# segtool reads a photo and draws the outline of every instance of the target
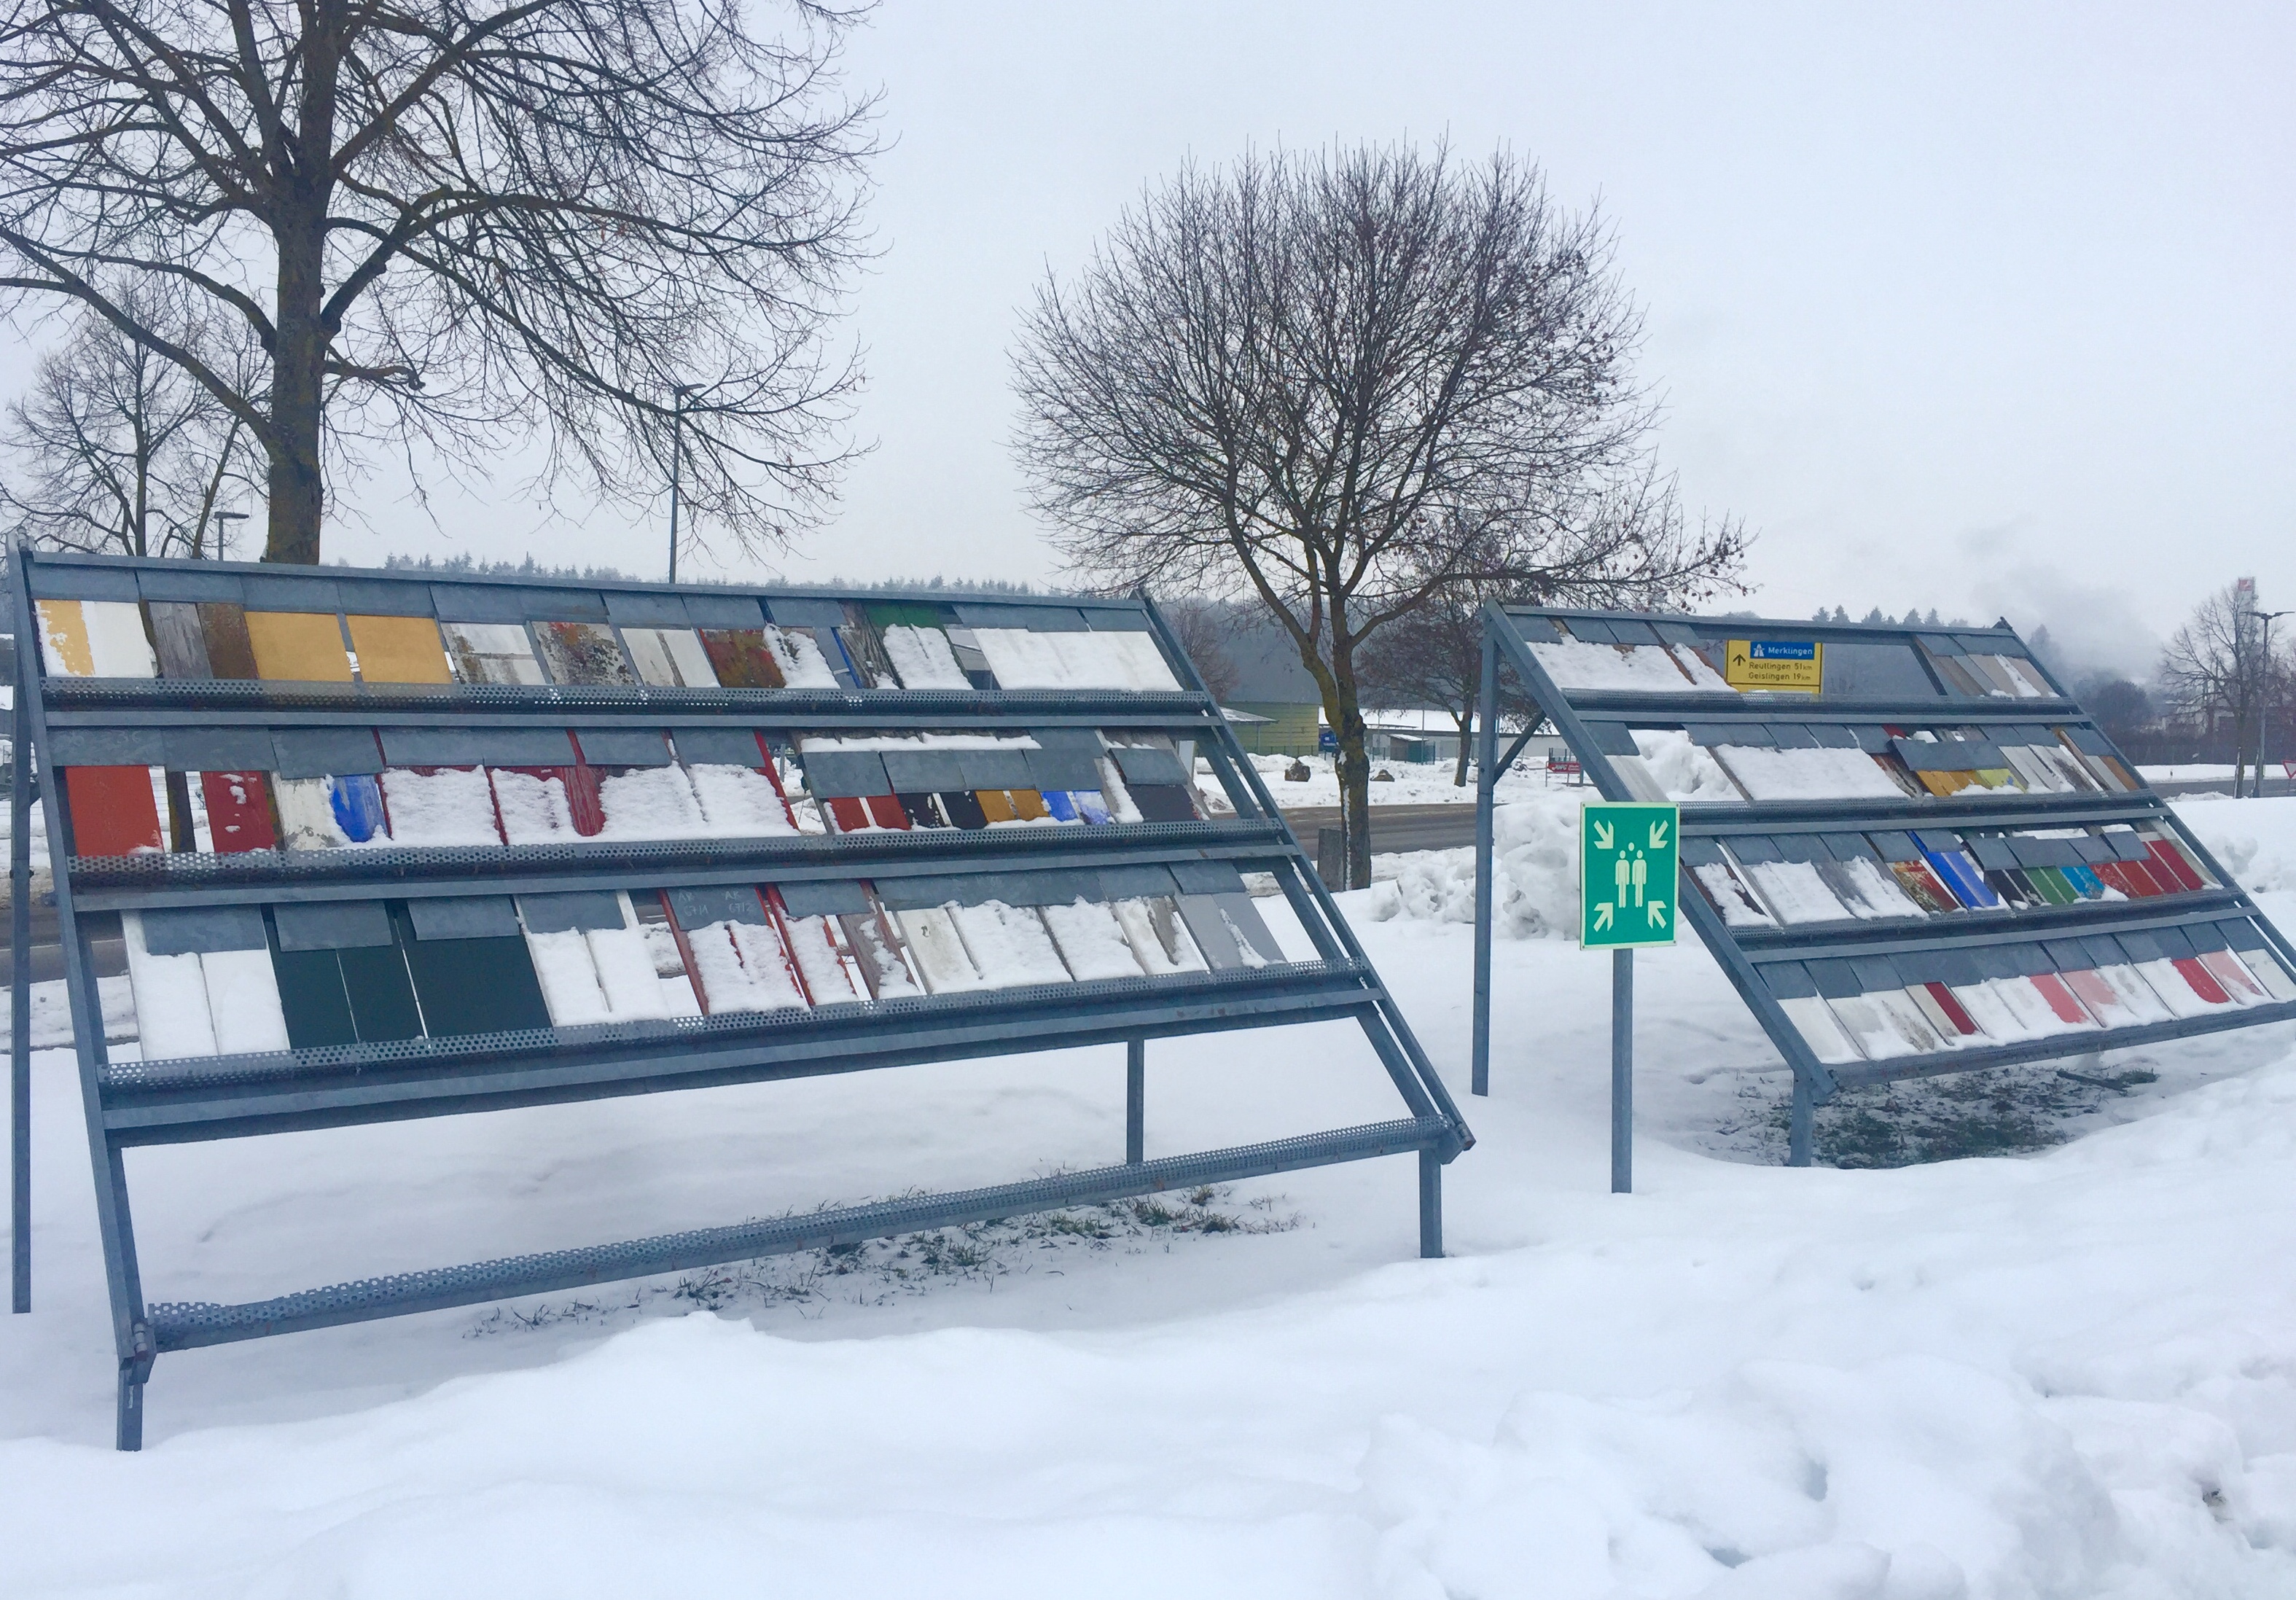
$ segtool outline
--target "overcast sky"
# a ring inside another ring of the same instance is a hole
[[[883,258],[858,286],[854,325],[871,372],[859,430],[877,448],[849,477],[842,514],[783,570],[792,579],[941,573],[1041,579],[1053,570],[1009,457],[1008,351],[1019,308],[1043,271],[1070,271],[1146,180],[1254,145],[1445,137],[1470,155],[1503,144],[1544,165],[1559,201],[1600,201],[1618,227],[1623,276],[1648,313],[1643,372],[1668,398],[1661,448],[1692,508],[1742,515],[1759,535],[1751,571],[1762,611],[1802,616],[1822,603],[2045,619],[2078,648],[2138,666],[2205,588],[2252,571],[2268,603],[2296,599],[2296,6],[1917,7],[1390,4],[930,4],[889,0],[849,52],[854,85],[884,91],[882,156],[871,214]],[[330,534],[329,554],[365,561],[388,547],[604,561],[652,577],[660,554],[623,525],[569,526],[505,498],[491,509],[449,504],[445,535],[381,503],[373,534]]]

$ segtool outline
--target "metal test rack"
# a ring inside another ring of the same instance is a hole
[[[2296,1018],[2296,1001],[2235,1006],[2217,1013],[1850,1064],[1824,1064],[1781,1008],[1767,972],[1787,964],[1981,949],[1995,946],[2245,922],[2284,965],[2296,966],[2293,948],[2157,792],[2144,786],[2115,793],[1990,792],[1982,798],[1685,802],[1679,808],[1684,864],[1677,904],[1794,1073],[1788,1163],[1810,1163],[1814,1108],[1849,1087],[2081,1055]],[[1510,670],[1570,748],[1605,800],[1639,800],[1611,760],[1637,753],[1631,729],[1790,726],[1841,730],[1890,724],[1948,725],[1992,730],[2038,724],[2070,730],[2084,750],[2135,768],[2011,628],[1934,629],[1491,605],[1485,605],[1478,725],[1477,906],[1472,1092],[1488,1094],[1495,785],[1533,736],[1526,728],[1499,751],[1499,671]],[[1693,842],[1751,835],[1810,835],[1890,830],[2071,827],[2144,824],[2173,833],[2221,886],[2169,896],[1994,913],[1732,928],[1689,878]],[[1730,640],[1813,642],[1829,647],[1898,647],[1920,666],[1921,682],[1898,681],[1883,693],[1790,693],[1707,689],[1658,693],[1559,687],[1529,647],[1529,637],[1554,637],[1555,621],[1589,642],[1716,647]],[[2017,656],[2054,691],[2049,698],[1975,697],[1957,688],[1936,664],[1941,658],[1983,651]]]
[[[55,901],[118,1358],[117,1446],[141,1448],[144,1391],[158,1354],[851,1243],[863,1239],[1397,1153],[1417,1154],[1420,1251],[1441,1254],[1441,1168],[1473,1142],[1456,1106],[1162,617],[1144,596],[1108,602],[997,597],[999,613],[1033,628],[1145,629],[1184,687],[1183,693],[371,685],[47,677],[34,600],[184,601],[238,595],[278,610],[430,612],[434,590],[504,620],[591,614],[619,626],[683,626],[696,605],[884,600],[824,590],[619,584],[45,554],[20,550],[12,574],[20,669],[14,714],[12,1112],[13,1309],[29,1309],[29,811],[36,764],[46,808]],[[554,1028],[146,1063],[109,1062],[85,915],[144,908],[870,879],[880,882],[1193,864],[1270,873],[1317,951],[1316,960],[1158,978],[1107,980],[784,1012]],[[148,1301],[131,1225],[127,1152],[136,1148],[1119,1042],[1128,1049],[1128,1146],[1123,1162],[1029,1181],[345,1283],[232,1306]],[[80,750],[198,770],[236,768],[272,730],[373,726],[397,722],[496,737],[527,730],[758,728],[781,734],[1111,728],[1192,740],[1234,807],[1232,820],[968,831],[946,828],[749,840],[77,857],[57,772]],[[1358,1022],[1404,1103],[1397,1120],[1151,1161],[1144,1150],[1146,1040],[1347,1018]]]

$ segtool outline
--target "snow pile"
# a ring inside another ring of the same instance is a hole
[[[2296,890],[2296,798],[2275,798],[2233,800],[2218,795],[2178,802],[2178,813],[2222,866],[2245,889],[2253,893]]]
[[[1578,937],[1580,920],[1578,874],[1579,816],[1588,792],[1557,791],[1495,808],[1494,852],[1496,888],[1492,924],[1507,938]],[[1419,853],[1405,862],[1391,884],[1375,885],[1368,914],[1376,921],[1402,917],[1437,922],[1472,923],[1475,906],[1474,851],[1469,849]]]
[[[1743,797],[1710,753],[1680,730],[1636,730],[1633,735],[1643,760],[1668,800],[1678,802],[1738,801]]]

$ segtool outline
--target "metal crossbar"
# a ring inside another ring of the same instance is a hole
[[[1210,763],[1234,812],[1221,821],[523,846],[78,857],[69,808],[52,794],[48,830],[59,930],[119,1372],[119,1446],[140,1446],[144,1391],[157,1353],[1152,1192],[1394,1153],[1418,1154],[1421,1250],[1440,1254],[1440,1167],[1472,1143],[1464,1120],[1165,621],[1148,600],[999,599],[995,625],[1145,631],[1183,686],[1178,691],[778,691],[461,685],[441,687],[47,677],[35,598],[180,601],[241,583],[282,609],[357,611],[381,593],[493,595],[476,609],[626,611],[873,598],[814,589],[686,588],[53,555],[23,550],[13,568],[13,608],[22,648],[14,710],[12,1194],[14,1307],[29,1309],[29,802],[56,735],[134,750],[168,730],[350,728],[652,730],[737,726],[773,734],[1102,728],[1186,740]],[[543,1029],[175,1060],[110,1062],[87,941],[86,915],[172,908],[705,886],[996,876],[1217,862],[1271,875],[1316,948],[1316,959],[1245,969],[935,996],[798,1011]],[[340,1285],[240,1307],[145,1305],[131,1223],[125,1152],[142,1147],[1117,1043],[1128,1049],[1128,1161],[1089,1172]],[[1140,1150],[1145,1040],[1330,1020],[1358,1023],[1404,1103],[1406,1120],[1150,1161]]]

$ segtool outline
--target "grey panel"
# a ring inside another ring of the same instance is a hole
[[[697,628],[755,629],[762,626],[765,613],[755,596],[729,593],[688,593],[684,598],[689,623]]]
[[[2082,865],[2082,859],[2072,841],[2065,839],[2044,839],[2031,841],[2038,847],[2037,865],[2060,868]]]
[[[2111,756],[2116,753],[2108,740],[2096,729],[2084,726],[2071,726],[2063,730],[2077,750],[2086,754],[2100,757]]]
[[[1988,979],[2004,979],[2025,976],[2021,962],[2013,952],[2013,947],[1994,946],[1980,946],[1970,948],[1967,954],[1981,976]]]
[[[1561,619],[1563,627],[1567,628],[1572,636],[1583,642],[1609,644],[1616,642],[1611,628],[1603,620],[1593,619],[1570,618]]]
[[[264,949],[268,948],[261,908],[249,905],[152,909],[141,913],[146,948],[153,956]]]
[[[2020,943],[1994,948],[1999,952],[2002,958],[2014,964],[2020,976],[2030,977],[2053,972],[2055,969],[2038,944]]]
[[[2132,829],[2112,829],[2102,835],[2103,841],[2112,852],[2113,858],[2121,861],[2143,861],[2150,859],[2150,853],[2141,837]]]
[[[675,729],[671,734],[679,759],[687,765],[726,765],[760,768],[767,762],[753,731],[736,727],[693,727]]]
[[[1087,606],[1079,608],[1088,628],[1095,631],[1152,632],[1146,611],[1136,606]]]
[[[799,917],[861,915],[870,910],[869,894],[862,883],[855,881],[791,882],[775,886],[784,908],[790,915]]]
[[[1802,964],[1788,962],[1763,965],[1759,970],[1772,994],[1778,999],[1816,997],[1819,991]]]
[[[1824,847],[1821,841],[1814,835],[1793,833],[1775,835],[1773,841],[1781,858],[1785,862],[1809,864],[1832,859],[1831,852]]]
[[[890,788],[897,792],[912,793],[961,790],[972,787],[965,778],[965,767],[957,751],[937,749],[923,749],[883,752],[882,763]]]
[[[1892,862],[1906,862],[1917,859],[1922,854],[1911,833],[1904,831],[1889,830],[1869,833],[1869,838],[1883,860]]]
[[[1670,645],[1694,648],[1704,643],[1697,629],[1685,622],[1660,619],[1652,623],[1661,642]]]
[[[1084,612],[1078,608],[1053,605],[1021,607],[1028,614],[1024,626],[1031,631],[1059,632],[1086,631],[1086,625]]]
[[[1189,780],[1174,751],[1153,746],[1117,746],[1109,752],[1128,782],[1145,784],[1183,784]],[[1627,743],[1632,750],[1632,741],[1629,734]]]
[[[273,741],[277,775],[283,778],[300,778],[335,775],[348,775],[377,774],[384,768],[373,731],[361,727],[274,729]]]
[[[1933,654],[1941,657],[1958,656],[1964,652],[1960,645],[1950,637],[1943,635],[1923,633],[1916,636],[1918,643]]]
[[[2253,923],[2244,919],[2224,919],[2216,924],[2218,931],[2225,936],[2230,948],[2244,955],[2252,951],[2266,951],[2269,949],[2269,942]]]
[[[876,894],[887,908],[898,911],[935,907],[964,898],[958,892],[963,884],[955,875],[881,877],[875,881]]]
[[[1685,725],[1685,734],[1692,743],[1710,748],[1718,745],[1759,746],[1767,744],[1767,733],[1759,724],[1692,723]]]
[[[59,767],[94,766],[151,766],[165,764],[167,754],[167,734],[162,729],[85,728],[59,727],[52,731],[44,758]]]
[[[1026,752],[1029,785],[1041,791],[1098,790],[1102,781],[1093,757],[1084,752],[1041,750]]]
[[[1006,789],[1029,787],[1032,779],[1027,752],[1016,750],[957,751],[958,762],[964,775],[964,787],[973,789]]]
[[[771,620],[780,627],[822,628],[843,628],[847,622],[843,603],[834,600],[794,596],[772,596],[766,601],[766,608]]]
[[[816,798],[874,797],[893,792],[882,755],[873,751],[808,751],[800,757],[808,791]]]
[[[1009,892],[1004,897],[1012,904],[1037,907],[1070,905],[1079,899],[1097,903],[1105,898],[1098,873],[1080,868],[1013,874],[1007,883]]]
[[[1042,749],[1081,751],[1096,757],[1103,751],[1104,743],[1097,730],[1086,727],[1061,726],[1032,730],[1031,735]]]
[[[1222,859],[1172,862],[1169,870],[1181,892],[1190,894],[1222,895],[1244,892],[1240,872],[1232,863]]]
[[[239,574],[217,570],[209,572],[182,566],[165,570],[140,571],[134,576],[142,598],[148,601],[194,603],[201,602],[227,603],[244,601],[244,591]]]
[[[335,579],[342,609],[348,614],[430,617],[435,614],[429,584],[379,578],[345,577]]]
[[[521,623],[529,619],[522,591],[504,586],[432,584],[431,595],[435,615],[442,621],[457,622]]]
[[[1542,617],[1522,616],[1511,616],[1510,620],[1514,626],[1520,636],[1528,644],[1559,643],[1562,636],[1552,620]]]
[[[1878,857],[1875,848],[1862,833],[1824,835],[1823,841],[1835,859],[1840,861],[1874,860]]]
[[[2090,833],[2067,841],[2083,864],[2091,866],[2112,862],[2115,858],[2115,852],[2104,841]]]
[[[1222,893],[1214,898],[1231,927],[1265,962],[1280,964],[1288,959],[1258,911],[1250,896],[1239,890],[1233,893]]]
[[[1790,723],[1771,723],[1767,725],[1771,742],[1776,748],[1787,750],[1819,748],[1819,741],[1805,725]]]
[[[1958,833],[1939,830],[1916,830],[1914,837],[1924,851],[1949,852],[1962,849],[1962,841]]]
[[[1098,871],[1103,892],[1111,900],[1170,897],[1177,891],[1170,869],[1157,864],[1103,866]]]
[[[1638,645],[1656,645],[1661,643],[1655,629],[1647,622],[1632,619],[1611,619],[1609,624],[1614,644]]]
[[[1864,987],[1857,978],[1849,962],[1839,959],[1824,959],[1807,962],[1806,969],[1820,994],[1828,998],[1846,998],[1864,993]]]
[[[2088,969],[2093,964],[2083,943],[2077,939],[2046,940],[2040,947],[2054,972],[2076,972]]]
[[[667,891],[671,909],[680,927],[689,930],[719,922],[733,922],[757,926],[770,925],[770,919],[758,893],[751,888],[737,885],[671,889]]]
[[[1939,693],[1915,652],[1905,643],[1827,643],[1824,649],[1824,693],[1832,696],[1878,699],[1934,700]]]
[[[517,908],[527,932],[537,934],[619,929],[626,926],[619,897],[609,890],[586,890],[518,897]]]
[[[1606,756],[1632,756],[1639,754],[1639,748],[1634,738],[1632,730],[1624,724],[1607,722],[1589,722],[1585,725],[1591,740],[1599,752]],[[1119,753],[1118,759],[1121,767],[1123,758]],[[1161,781],[1179,781],[1175,778]]]
[[[1726,841],[1731,852],[1740,862],[1749,865],[1774,864],[1784,859],[1779,849],[1769,838],[1758,835],[1734,836]]]
[[[340,589],[332,578],[249,573],[242,577],[244,603],[249,610],[316,612],[340,611]]]
[[[641,767],[669,765],[671,756],[661,733],[642,729],[581,729],[575,732],[585,764],[601,767]]]
[[[582,589],[538,587],[517,591],[526,609],[525,619],[533,621],[585,621],[603,623],[610,620],[602,592]]]
[[[2153,961],[2164,958],[2165,953],[2159,939],[2152,931],[2138,930],[2126,931],[2114,935],[2130,960],[2136,962]]]
[[[1850,730],[1859,749],[1869,754],[1876,755],[1891,753],[1893,749],[1892,738],[1884,728],[1878,726],[1858,726]]]
[[[1867,956],[1852,958],[1849,963],[1852,972],[1860,984],[1861,992],[1877,992],[1904,987],[1907,981],[1898,970],[1894,964],[1886,957]]]
[[[268,770],[273,766],[274,753],[270,729],[257,727],[213,727],[209,728],[172,728],[167,731],[165,764],[175,770],[210,772]]]
[[[1693,867],[1719,864],[1724,858],[1719,844],[1712,839],[1684,837],[1678,842],[1678,858],[1681,864]]]
[[[476,896],[415,898],[407,907],[416,939],[425,940],[484,938],[517,937],[522,931],[510,896]],[[618,912],[611,925],[621,925]]]
[[[2202,954],[2210,953],[2226,948],[2229,941],[2213,924],[2194,924],[2179,930],[2182,936],[2188,939],[2196,952]]]
[[[562,767],[575,764],[574,748],[565,730],[545,728],[497,728],[482,730],[484,764],[497,767]],[[387,747],[390,740],[390,730],[383,731]]]
[[[1211,896],[1182,894],[1176,901],[1181,918],[1210,967],[1215,971],[1238,968],[1247,965],[1239,949],[1235,937],[1222,916],[1219,903]]]
[[[2006,870],[2021,865],[2013,841],[1999,836],[1972,836],[1966,841],[1968,848],[1981,867],[1989,870]]]
[[[477,767],[493,759],[497,743],[494,730],[444,727],[420,728],[388,727],[379,730],[386,762],[391,767]],[[546,764],[501,759],[496,765]]]
[[[389,916],[381,901],[338,901],[279,905],[272,908],[272,916],[282,950],[297,951],[381,947],[394,943]]]
[[[32,591],[37,598],[94,600],[134,603],[141,598],[136,571],[111,567],[90,567],[42,561],[32,567]]]
[[[1856,731],[1849,727],[1836,725],[1805,725],[1804,730],[1817,747],[1832,749],[1862,749],[1861,742]]]
[[[685,596],[676,593],[607,590],[603,594],[609,621],[622,627],[680,628],[693,626]],[[757,626],[753,619],[748,626]]]
[[[2182,928],[2166,927],[2152,931],[2152,935],[2168,960],[2190,959],[2196,954],[2189,938]]]
[[[1965,986],[1978,981],[1981,976],[1977,963],[1966,949],[1947,948],[1930,953],[1930,969],[1937,974],[1933,981],[1944,982],[1951,986]]]

